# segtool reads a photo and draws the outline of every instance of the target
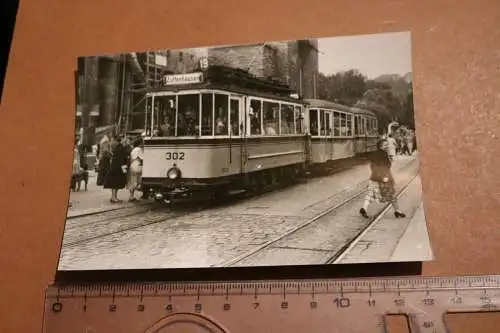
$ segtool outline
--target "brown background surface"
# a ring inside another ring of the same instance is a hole
[[[22,0],[20,6],[0,115],[0,135],[3,146],[0,167],[2,194],[0,205],[0,314],[0,333],[40,332],[44,289],[53,279],[57,264],[68,199],[68,174],[71,168],[74,120],[74,69],[77,56],[161,48],[176,48],[272,40],[412,30],[412,42],[415,103],[425,206],[436,261],[424,264],[424,275],[500,273],[500,1],[494,0],[377,1],[332,1],[324,0],[292,1],[280,0],[222,1],[108,0],[62,1]],[[499,328],[491,320],[482,324],[492,332]],[[480,325],[474,328],[461,325],[463,332],[480,331]]]

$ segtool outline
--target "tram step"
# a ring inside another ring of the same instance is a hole
[[[247,192],[245,189],[238,189],[236,190],[232,190],[227,193],[231,196],[234,195],[237,195]]]

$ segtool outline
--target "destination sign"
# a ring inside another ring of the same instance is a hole
[[[190,84],[194,84],[203,82],[203,73],[197,72],[198,73],[179,74],[165,75],[163,78],[163,84],[166,85],[175,85]]]

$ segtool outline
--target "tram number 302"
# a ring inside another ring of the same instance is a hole
[[[184,160],[185,153],[183,152],[167,152],[165,155],[165,159],[168,160]]]

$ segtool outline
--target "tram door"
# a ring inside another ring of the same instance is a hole
[[[354,130],[353,151],[355,155],[359,153],[360,151],[360,143],[359,145],[360,137],[360,118],[358,115],[354,115]]]
[[[326,148],[326,152],[327,160],[332,160],[333,158],[333,144],[332,133],[333,113],[330,111],[326,111],[325,109],[325,130]]]
[[[244,101],[243,97],[238,97],[232,96],[230,100],[230,108],[231,112],[230,116],[231,128],[231,133],[233,138],[242,138],[240,139],[236,139],[237,144],[239,147],[240,158],[232,163],[239,163],[239,168],[241,173],[244,173],[247,159],[247,146],[245,138],[246,138],[246,125],[244,107]]]
[[[321,148],[323,151],[323,160],[327,161],[332,159],[332,153],[333,147],[332,149],[333,142],[329,139],[331,135],[331,112],[326,110],[320,110],[320,134],[319,132],[321,143]]]

